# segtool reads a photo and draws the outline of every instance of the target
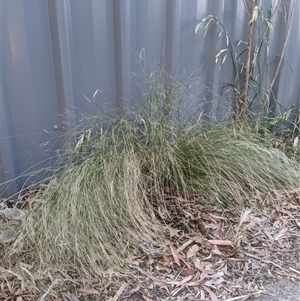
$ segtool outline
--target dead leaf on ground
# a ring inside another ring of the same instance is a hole
[[[176,250],[178,253],[182,251],[189,245],[193,242],[194,242],[194,239],[191,239],[189,240],[182,245],[181,247],[177,248],[177,250]]]
[[[277,219],[279,216],[279,212],[277,210],[273,210],[271,213],[271,217],[274,219]]]
[[[78,291],[79,292],[89,295],[93,294],[94,295],[98,295],[100,294],[99,291],[95,290],[97,289],[89,288],[90,289],[86,288],[79,288]]]
[[[184,284],[193,279],[194,276],[192,275],[190,275],[186,277],[181,280],[176,286],[180,286]]]
[[[119,297],[120,297],[127,285],[128,284],[124,282],[119,289],[115,295],[112,299],[112,301],[117,301]]]
[[[180,267],[180,262],[179,257],[176,251],[172,245],[171,243],[170,245],[170,249],[173,257],[176,264]]]
[[[163,255],[164,263],[166,266],[170,267],[171,260],[169,256]]]
[[[203,285],[202,286],[204,290],[206,290],[209,294],[212,301],[218,301],[217,296],[207,287]]]
[[[228,246],[233,246],[233,243],[229,240],[208,240],[209,243],[213,245],[217,245]]]
[[[201,288],[200,293],[200,300],[204,300],[205,298],[205,294],[203,290]]]
[[[186,258],[188,259],[194,256],[200,249],[200,247],[196,244],[194,244],[194,245],[190,247],[186,254]]]
[[[191,268],[185,268],[181,273],[182,276],[188,276],[193,275],[194,277],[195,273],[195,270]]]

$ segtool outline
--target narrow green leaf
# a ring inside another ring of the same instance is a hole
[[[223,57],[222,63],[223,65],[227,57],[227,54]]]
[[[285,22],[287,22],[287,10],[285,6],[286,5],[282,5],[282,10],[281,8],[282,12]]]

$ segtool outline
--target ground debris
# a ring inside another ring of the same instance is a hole
[[[251,204],[239,214],[229,208],[221,210],[208,201],[196,196],[185,199],[181,197],[166,197],[165,203],[168,214],[164,214],[164,222],[170,228],[168,240],[164,246],[155,246],[146,240],[141,241],[139,252],[134,253],[127,273],[108,273],[107,279],[92,277],[84,277],[55,268],[51,271],[43,271],[33,262],[22,262],[10,267],[0,267],[0,300],[14,301],[39,300],[107,300],[111,301],[124,300],[144,301],[167,300],[253,300],[263,292],[266,283],[280,277],[296,282],[300,280],[300,191],[255,193]],[[38,193],[28,192],[15,201],[3,201],[0,205],[0,230],[4,224],[23,216],[33,202],[38,202]],[[5,235],[0,231],[0,237]],[[20,226],[21,222],[16,227]]]

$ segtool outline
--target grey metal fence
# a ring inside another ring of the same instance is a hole
[[[66,117],[65,111],[74,112],[94,113],[85,98],[92,98],[97,88],[103,92],[95,95],[95,100],[101,111],[106,109],[107,101],[104,95],[108,95],[115,100],[115,106],[128,107],[136,97],[137,89],[136,78],[132,75],[141,73],[139,62],[144,57],[152,67],[163,60],[169,73],[179,75],[182,81],[197,69],[205,87],[198,97],[200,102],[204,97],[213,99],[214,95],[218,95],[223,84],[233,79],[233,72],[228,58],[222,67],[214,62],[216,53],[226,45],[224,38],[219,36],[220,28],[217,24],[210,27],[206,38],[201,31],[195,34],[195,26],[207,15],[217,16],[229,33],[234,45],[247,38],[248,17],[243,0],[0,0],[1,32],[1,44],[0,165],[0,194],[4,197],[8,197],[31,183],[40,181],[46,174],[37,172],[55,161],[62,144],[63,129],[60,125]],[[273,90],[275,99],[286,108],[292,105],[299,107],[300,84],[300,1],[296,1],[291,30],[282,66]],[[274,28],[269,38],[270,75],[274,74],[276,62],[283,48],[288,28],[288,22],[279,14],[274,21]],[[256,1],[266,15],[269,7],[277,4],[276,0]],[[293,0],[287,0],[282,2],[290,16]]]

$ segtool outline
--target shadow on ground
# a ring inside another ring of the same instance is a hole
[[[266,285],[265,288],[267,292],[256,299],[254,300],[261,301],[300,301],[300,282],[296,282],[296,283],[283,279],[279,280],[274,282],[274,283]]]

